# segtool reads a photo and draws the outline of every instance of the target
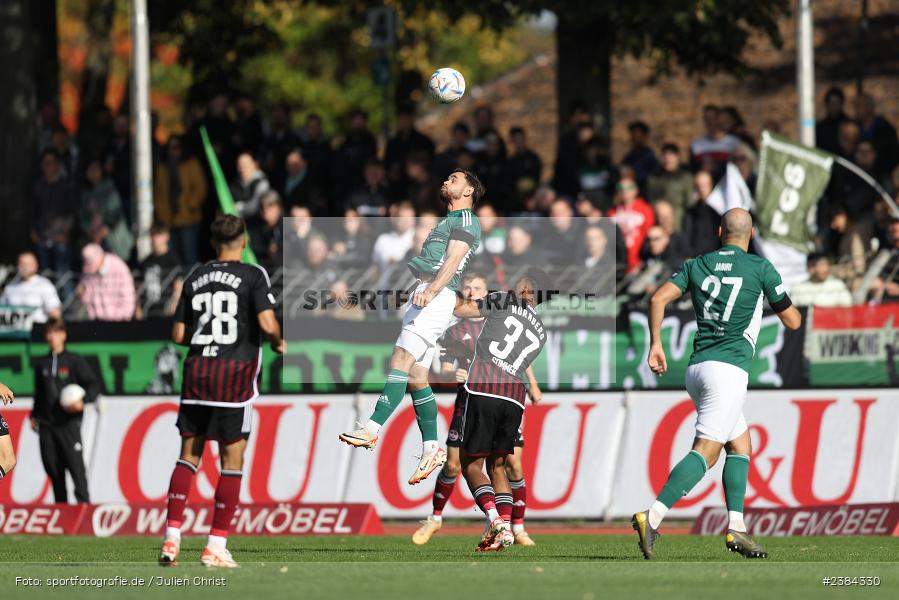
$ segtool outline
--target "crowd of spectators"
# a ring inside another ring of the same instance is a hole
[[[40,167],[31,195],[33,245],[20,256],[16,275],[9,274],[0,303],[40,306],[39,320],[62,311],[74,318],[122,320],[172,314],[185,270],[210,256],[207,228],[218,207],[200,140],[200,126],[205,127],[231,188],[237,210],[248,224],[251,247],[260,263],[274,275],[279,274],[286,247],[301,267],[344,294],[349,283],[341,270],[374,268],[383,273],[417,251],[444,209],[438,194],[443,178],[455,167],[476,172],[488,191],[477,209],[484,239],[472,267],[494,273],[535,260],[594,269],[604,256],[613,260],[616,290],[639,304],[688,257],[716,249],[719,214],[706,202],[730,161],[736,165],[753,192],[758,164],[756,139],[734,106],[703,106],[703,131],[691,140],[666,140],[655,149],[648,124],[639,120],[628,124],[630,143],[620,162],[614,162],[591,114],[580,103],[572,107],[552,166],[546,169],[522,126],[499,131],[490,106],[478,106],[471,119],[453,123],[444,148],[416,128],[415,106],[403,105],[395,112],[395,129],[382,148],[370,129],[366,113],[358,109],[347,115],[341,131],[325,132],[320,115],[308,113],[298,128],[289,105],[277,104],[263,117],[250,96],[216,95],[202,111],[189,112],[181,134],[154,141],[154,219],[151,256],[137,262],[132,223],[130,128],[128,115],[105,112],[90,121],[94,128],[72,135],[60,122],[53,106],[41,110]],[[817,252],[809,256],[809,281],[795,289],[797,303],[831,305],[899,300],[899,225],[875,190],[848,171],[836,169],[818,208]],[[855,163],[894,195],[899,187],[899,145],[895,128],[878,112],[872,96],[859,93],[849,114],[842,91],[829,89],[817,130],[818,146]],[[612,217],[614,231],[596,226],[600,217]],[[881,270],[866,277],[873,264]]]

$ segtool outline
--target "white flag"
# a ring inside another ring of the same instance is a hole
[[[707,199],[707,204],[721,214],[733,208],[742,208],[749,211],[754,210],[754,202],[751,194],[738,168],[734,163],[728,162],[725,174]]]

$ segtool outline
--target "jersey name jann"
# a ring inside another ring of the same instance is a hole
[[[728,272],[732,271],[733,263],[722,263],[718,262],[714,268],[715,271]]]
[[[238,288],[242,282],[242,278],[232,273],[216,270],[198,276],[192,283],[192,291],[196,291],[201,288],[211,283],[220,283],[224,285],[228,285],[234,289]]]

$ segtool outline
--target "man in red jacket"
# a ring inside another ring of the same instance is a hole
[[[646,201],[639,197],[638,188],[635,180],[630,175],[623,175],[616,187],[615,206],[610,209],[609,216],[615,219],[624,237],[627,250],[627,269],[629,273],[640,265],[640,251],[649,230],[655,223],[655,216],[651,207]]]

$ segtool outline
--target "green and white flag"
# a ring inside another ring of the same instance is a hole
[[[815,208],[829,181],[834,158],[828,153],[794,143],[764,130],[762,136],[760,163],[756,194],[757,215],[760,232],[766,241],[779,243],[804,253],[814,249],[812,237],[814,232]]]

